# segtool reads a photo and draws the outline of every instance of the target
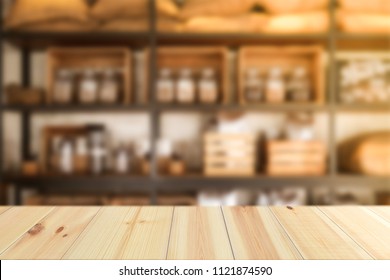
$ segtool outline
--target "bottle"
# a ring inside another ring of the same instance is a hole
[[[174,85],[173,81],[171,77],[171,70],[166,68],[162,68],[164,69],[161,69],[159,74],[159,78],[157,81],[157,100],[162,103],[172,103],[174,100]]]
[[[76,140],[75,148],[74,163],[74,169],[76,173],[84,174],[87,173],[89,167],[88,152],[88,148],[87,139],[84,137],[78,137]]]
[[[125,145],[123,144],[121,144],[118,148],[116,152],[115,159],[115,172],[119,174],[125,174],[129,172],[130,166],[130,157],[129,152]]]
[[[100,125],[91,125],[88,127],[89,133],[89,140],[90,148],[89,146],[90,154],[90,164],[91,172],[96,175],[102,174],[105,171],[106,163],[107,152],[105,134],[105,130],[104,126]]]
[[[312,99],[311,84],[307,74],[307,70],[303,67],[296,67],[294,70],[287,86],[288,90],[288,99],[294,102],[307,102],[311,100]]]
[[[246,73],[245,86],[245,98],[246,102],[251,103],[258,103],[262,101],[264,97],[263,88],[263,82],[260,76],[259,75],[259,70],[255,68],[249,68]]]
[[[265,92],[266,97],[266,101],[269,103],[279,103],[284,102],[286,94],[286,86],[282,75],[282,71],[280,67],[274,67],[269,70],[269,72],[268,77],[266,83],[266,94]]]
[[[63,104],[68,104],[72,101],[73,97],[74,89],[73,75],[71,71],[66,69],[62,69],[57,72],[56,79],[54,86],[53,99],[54,103]]]
[[[99,92],[99,102],[107,104],[112,104],[118,102],[119,96],[120,87],[118,78],[114,69],[106,69],[104,72]]]
[[[215,78],[215,74],[213,69],[209,68],[207,68],[202,71],[202,76],[199,82],[198,89],[199,87],[199,98],[200,102],[209,104],[214,103],[216,103],[218,99],[218,87],[217,82]]]
[[[176,98],[179,103],[193,103],[195,100],[195,84],[193,80],[192,79],[192,73],[190,69],[186,68],[185,68],[181,70],[179,79],[178,79],[176,87]]]
[[[62,142],[60,146],[59,161],[59,169],[61,173],[67,174],[71,174],[73,171],[73,157],[74,149],[73,144],[71,139],[65,138]]]
[[[79,99],[80,103],[87,104],[92,104],[97,102],[98,94],[98,82],[96,76],[95,71],[91,69],[87,69],[84,73],[82,78],[80,82],[79,95]]]

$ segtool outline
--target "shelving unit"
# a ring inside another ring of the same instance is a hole
[[[152,159],[150,176],[118,176],[114,175],[100,176],[49,176],[27,177],[14,176],[4,173],[3,160],[0,160],[0,183],[15,184],[17,192],[17,203],[20,203],[20,190],[27,186],[49,193],[91,193],[123,194],[134,192],[144,192],[150,195],[151,204],[156,204],[158,192],[178,192],[195,191],[207,188],[226,189],[237,187],[256,189],[294,185],[303,185],[309,188],[320,185],[326,185],[333,188],[343,184],[366,185],[382,185],[386,190],[390,189],[390,178],[342,174],[338,173],[336,134],[335,130],[337,114],[341,112],[383,112],[390,113],[390,105],[347,105],[339,104],[337,98],[336,55],[339,46],[352,45],[351,50],[366,45],[381,48],[390,47],[390,39],[385,36],[364,34],[351,35],[337,33],[334,16],[335,0],[330,4],[331,24],[330,31],[325,34],[299,35],[237,34],[199,34],[157,33],[156,28],[156,16],[154,0],[150,0],[150,32],[129,33],[125,32],[109,33],[34,33],[5,31],[1,26],[0,37],[0,61],[3,61],[3,43],[7,42],[19,47],[21,54],[21,82],[23,86],[30,86],[31,53],[36,50],[41,50],[53,46],[123,46],[139,48],[148,48],[150,52],[148,80],[148,92],[149,100],[148,104],[111,105],[107,106],[99,105],[88,106],[78,105],[42,105],[36,106],[0,105],[0,155],[2,155],[4,134],[3,117],[4,112],[18,112],[21,116],[21,148],[23,158],[28,158],[30,154],[29,147],[31,133],[30,120],[35,113],[51,114],[55,113],[68,114],[80,112],[96,113],[109,112],[120,112],[125,113],[144,112],[150,115],[150,138],[152,145],[151,151]],[[205,177],[201,174],[195,174],[178,177],[162,176],[157,173],[156,142],[160,133],[159,123],[161,114],[172,111],[183,112],[213,112],[220,110],[239,110],[259,112],[270,112],[309,111],[326,113],[329,118],[328,127],[329,158],[327,175],[311,177],[273,177],[262,175],[246,178],[215,178]],[[183,45],[200,46],[219,45],[234,49],[243,45],[294,44],[308,44],[306,43],[323,45],[328,51],[328,64],[325,94],[325,104],[281,104],[239,105],[238,100],[231,100],[225,105],[167,105],[156,103],[154,92],[156,79],[157,59],[157,46],[178,46]],[[0,67],[0,89],[4,88],[2,67]],[[1,89],[0,100],[3,93]]]

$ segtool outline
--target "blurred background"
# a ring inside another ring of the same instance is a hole
[[[0,203],[7,205],[303,205],[373,204],[390,205],[390,1],[385,0],[43,0],[2,0],[1,5],[0,70]]]

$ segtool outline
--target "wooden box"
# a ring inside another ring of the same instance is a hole
[[[255,136],[251,134],[230,134],[210,133],[206,133],[204,137],[204,172],[206,176],[251,176],[255,175],[256,169],[256,145]]]
[[[276,66],[280,67],[285,75],[289,75],[294,68],[298,66],[304,67],[307,71],[312,84],[313,95],[312,103],[319,104],[323,104],[324,100],[324,77],[325,69],[322,58],[323,52],[323,48],[320,46],[314,45],[316,46],[287,46],[281,47],[275,46],[253,47],[241,47],[238,54],[238,69],[237,73],[238,77],[237,87],[238,93],[238,99],[241,104],[246,104],[245,95],[245,78],[247,69],[252,68],[258,69],[264,81],[267,70],[271,67]]]
[[[47,91],[46,102],[50,105],[53,101],[53,90],[57,71],[60,69],[81,70],[86,69],[101,70],[113,68],[121,72],[122,82],[122,95],[120,99],[120,103],[129,104],[132,99],[131,93],[132,75],[131,66],[132,64],[131,59],[132,55],[130,50],[126,48],[52,48],[48,50],[47,75]]]
[[[229,76],[228,49],[224,47],[213,47],[161,47],[157,49],[157,75],[159,70],[163,68],[169,68],[173,73],[173,78],[176,80],[179,71],[184,68],[188,68],[192,70],[195,83],[200,79],[201,71],[205,68],[212,68],[215,72],[215,76],[218,80],[219,96],[217,103],[221,103],[224,104],[228,102],[229,94]],[[148,49],[146,57],[150,59],[149,51]],[[144,74],[148,80],[148,73]],[[147,68],[144,69],[148,71]]]
[[[74,138],[82,136],[86,138],[88,131],[86,126],[46,126],[43,130],[41,141],[41,158],[40,162],[41,164],[41,168],[43,172],[47,172],[51,169],[49,168],[50,162],[49,155],[50,157],[50,148],[51,150],[50,144],[55,136],[68,137]]]
[[[269,141],[266,146],[267,152],[267,164],[266,171],[268,175],[275,176],[287,176],[291,175],[302,176],[308,176],[323,175],[326,171],[326,149],[324,144],[319,141]]]

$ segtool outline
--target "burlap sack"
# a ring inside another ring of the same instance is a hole
[[[136,18],[143,17],[147,18],[149,15],[149,0],[98,0],[98,2],[93,6],[91,11],[92,17],[100,21],[108,21],[113,19],[124,18]],[[175,3],[171,0],[156,0],[156,7],[158,15],[173,17],[177,17],[179,12],[178,8]]]
[[[307,12],[327,9],[329,0],[261,0],[263,6],[267,12],[274,14],[302,13]]]
[[[77,21],[65,20],[51,20],[53,21],[40,22],[28,25],[23,26],[14,30],[20,30],[30,32],[86,32],[93,31],[97,28],[97,24],[91,21],[82,23]]]
[[[390,176],[390,132],[379,132],[377,133],[371,133],[352,138],[342,142],[339,146],[339,160],[342,171],[375,176]]]
[[[329,27],[329,14],[325,11],[323,12],[315,12],[295,14],[275,15],[270,17],[267,24],[264,28],[265,33],[285,34],[308,33],[322,33],[327,31]]]
[[[337,10],[337,20],[340,30],[350,33],[371,33],[390,34],[390,13],[382,13],[350,12],[343,10]]]
[[[198,32],[205,33],[209,32],[214,33],[252,33],[259,32],[263,29],[267,22],[268,17],[264,14],[249,13],[244,15],[229,17],[219,17],[215,16],[203,17],[196,17],[189,20],[184,24],[183,31],[190,32]]]
[[[339,0],[340,7],[344,10],[354,12],[379,13],[390,13],[390,1],[388,0]]]
[[[224,17],[225,16],[231,16],[238,15],[249,12],[254,5],[259,1],[257,0],[186,0],[181,10],[180,17],[186,19],[197,17],[216,16]]]
[[[16,0],[9,13],[6,19],[6,27],[12,29],[26,26],[37,23],[47,23],[48,21],[61,20],[65,20],[83,22],[87,22],[89,18],[88,13],[88,6],[84,0]]]

